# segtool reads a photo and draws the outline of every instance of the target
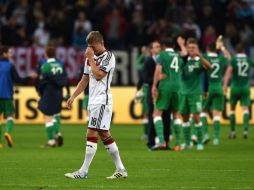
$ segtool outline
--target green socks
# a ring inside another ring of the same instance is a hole
[[[147,135],[148,135],[148,131],[149,127],[148,119],[146,117],[143,122],[144,126],[144,134]]]
[[[208,124],[206,114],[202,112],[201,115],[201,119],[203,130],[203,134],[205,134],[203,135],[208,134]]]
[[[214,124],[214,139],[219,139],[220,124],[220,117],[219,116],[215,116],[213,120]]]
[[[197,137],[198,144],[202,144],[202,126],[201,121],[199,124],[195,124],[195,129]]]
[[[8,120],[7,121],[5,129],[7,133],[11,134],[12,132],[14,121],[13,123],[13,119],[14,118],[10,117],[6,119]]]
[[[46,129],[48,140],[54,140],[54,130],[53,126],[54,126],[53,122],[48,122],[50,123],[46,123]]]
[[[160,144],[164,144],[165,143],[163,129],[164,128],[163,125],[162,118],[157,116],[157,117],[154,118],[154,120],[155,130],[160,142]]]
[[[185,143],[187,146],[190,146],[191,136],[191,132],[190,123],[188,122],[184,123],[183,124],[183,131]]]
[[[243,126],[245,131],[248,131],[249,125],[249,111],[244,111],[243,118]]]
[[[174,126],[173,124],[174,128],[174,131],[176,139],[175,145],[177,146],[180,145],[180,140],[181,126],[181,120],[180,119],[176,119],[174,122]]]
[[[236,124],[235,117],[235,113],[232,111],[231,110],[230,117],[230,123],[231,131],[235,131],[236,129]]]
[[[61,121],[61,115],[60,114],[56,114],[54,117],[54,127],[53,125],[54,131],[56,135],[61,134],[60,131],[61,123],[60,125]]]

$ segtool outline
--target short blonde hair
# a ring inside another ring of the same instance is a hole
[[[98,31],[91,31],[88,35],[86,39],[86,41],[88,44],[99,43],[104,43],[104,40],[102,34]]]
[[[198,42],[196,38],[191,38],[193,37],[187,39],[187,45],[191,44],[195,44],[198,45]]]

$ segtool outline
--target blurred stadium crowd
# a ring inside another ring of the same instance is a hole
[[[225,44],[231,52],[235,52],[233,47],[240,41],[244,42],[247,48],[254,45],[254,0],[60,0],[0,0],[0,44],[12,46],[44,46],[50,42],[58,46],[73,46],[83,49],[87,45],[84,43],[87,35],[91,30],[98,30],[102,31],[109,48],[114,49],[127,49],[133,46],[140,46],[148,43],[155,39],[162,40],[169,35],[173,37],[181,35],[185,37],[197,37],[203,50],[209,42],[214,41],[219,34],[224,34]]]

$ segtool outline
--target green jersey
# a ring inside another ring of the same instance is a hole
[[[201,75],[204,69],[199,57],[194,57],[196,58],[192,59],[189,57],[188,56],[186,65],[183,67],[182,78],[182,89],[181,93],[184,95],[195,94],[201,94],[202,92],[201,79]]]
[[[203,56],[211,63],[211,67],[208,71],[208,80],[209,86],[208,91],[211,92],[216,92],[223,93],[223,87],[222,82],[224,69],[227,63],[227,59],[223,56],[216,53],[208,53]]]
[[[49,59],[46,63],[41,66],[41,73],[45,75],[45,74],[48,75],[56,75],[63,74],[63,68],[61,64],[59,63],[54,59]]]
[[[162,73],[166,75],[167,77],[159,82],[159,89],[171,91],[179,91],[181,87],[181,72],[183,65],[183,61],[179,54],[173,51],[175,50],[169,48],[164,51],[160,52],[156,59],[156,63],[160,64],[162,67]]]
[[[231,65],[233,68],[232,78],[231,83],[231,87],[249,87],[250,83],[249,84],[250,73],[250,69],[254,64],[252,60],[245,54],[241,53],[242,54],[237,54],[232,58]]]

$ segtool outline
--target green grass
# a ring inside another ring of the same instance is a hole
[[[39,146],[46,142],[46,134],[43,125],[16,125],[13,134],[15,143],[14,147],[10,149],[6,145],[0,151],[0,190],[21,190],[26,189],[39,190],[52,190],[105,189],[109,190],[114,189],[194,189],[230,189],[247,190],[254,189],[254,138],[253,129],[250,129],[250,138],[244,141],[241,136],[241,129],[238,130],[238,138],[235,140],[227,140],[228,127],[222,127],[221,142],[220,146],[207,145],[205,150],[201,152],[194,150],[178,152],[168,151],[152,152],[147,150],[144,142],[139,140],[142,130],[141,126],[126,125],[120,126],[114,125],[111,131],[119,146],[121,157],[129,172],[129,178],[125,180],[110,181],[105,179],[105,177],[111,175],[115,169],[112,161],[100,142],[97,153],[90,168],[88,180],[73,180],[64,178],[64,173],[78,169],[82,164],[84,156],[85,128],[80,125],[64,125],[62,131],[65,139],[64,146],[60,148],[48,149],[40,149]]]

